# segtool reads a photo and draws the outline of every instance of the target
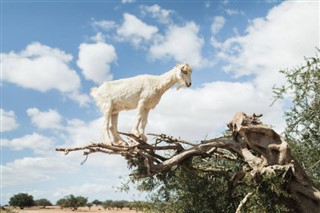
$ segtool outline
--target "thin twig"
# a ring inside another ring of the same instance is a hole
[[[146,135],[154,136],[156,138],[156,142],[157,140],[169,143],[181,143],[192,146],[196,146],[199,144],[196,144],[183,140],[179,138],[175,138],[172,136],[168,136],[165,134],[160,134],[149,133]]]
[[[253,194],[253,192],[249,192],[241,201],[239,204],[235,213],[240,213],[241,211],[241,209],[243,206]]]

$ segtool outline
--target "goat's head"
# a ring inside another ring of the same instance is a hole
[[[184,86],[189,87],[191,86],[191,78],[192,70],[190,66],[186,63],[182,64],[177,64],[175,68],[176,68],[177,73],[178,85],[177,89],[179,89]]]

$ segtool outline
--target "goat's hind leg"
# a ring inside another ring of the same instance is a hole
[[[143,140],[146,141],[147,138],[146,137],[143,133],[139,131],[139,127],[140,127],[143,121],[145,110],[146,112],[145,105],[145,100],[140,100],[138,104],[138,108],[137,106],[138,111],[137,118],[134,126],[132,130],[132,133],[138,137],[139,137]]]

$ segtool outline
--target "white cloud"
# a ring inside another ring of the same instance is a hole
[[[121,0],[121,3],[125,4],[128,3],[132,3],[136,1],[134,0]]]
[[[98,21],[94,20],[91,23],[92,27],[96,30],[108,30],[113,29],[117,27],[117,25],[114,21],[108,20],[102,20]]]
[[[64,141],[64,143],[58,145],[54,144],[54,138],[41,135],[34,133],[18,138],[10,139],[3,139],[1,145],[10,149],[17,151],[28,149],[32,150],[35,155],[42,156],[40,157],[25,157],[21,159],[17,159],[11,162],[5,164],[1,167],[3,174],[3,184],[5,188],[11,185],[33,184],[39,182],[51,181],[57,178],[58,175],[79,172],[80,164],[84,159],[82,152],[71,153],[67,156],[60,152],[55,152],[53,147],[75,147],[87,145],[91,142],[102,142],[103,129],[103,119],[101,118],[88,122],[76,119],[68,120],[65,128],[60,130],[59,141]],[[113,156],[94,154],[94,157],[88,159],[85,165],[89,165],[85,168],[81,167],[84,173],[89,169],[108,173],[113,172],[106,177],[110,177],[108,184],[113,185],[119,184],[117,178],[121,175],[127,175],[128,173],[125,160],[120,156]],[[35,114],[44,113],[36,111]],[[93,175],[95,178],[102,177]],[[27,110],[31,112],[36,110]]]
[[[157,59],[172,58],[178,62],[187,62],[193,67],[203,67],[208,66],[209,63],[208,60],[204,59],[201,52],[204,44],[204,39],[198,35],[199,31],[199,27],[193,22],[188,22],[186,25],[181,27],[176,25],[170,25],[165,35],[155,42],[149,49],[152,59]]]
[[[207,134],[209,138],[215,137],[228,127],[225,126],[232,118],[236,112],[241,111],[248,113],[264,113],[262,120],[268,124],[274,125],[277,131],[283,131],[284,123],[282,117],[282,106],[279,104],[269,107],[271,100],[265,98],[264,94],[258,90],[253,84],[249,83],[213,82],[204,85],[199,88],[178,90],[173,89],[165,93],[156,109],[150,112],[148,125],[146,131],[154,133],[166,133],[177,137],[180,136],[187,140],[203,140]]]
[[[82,43],[79,47],[79,58],[77,64],[82,70],[83,75],[87,80],[91,80],[97,83],[101,83],[105,81],[110,81],[113,77],[110,71],[110,64],[117,60],[117,54],[115,49],[112,45],[102,42],[98,42],[94,44]]]
[[[66,130],[67,134],[65,141],[67,141],[66,146],[81,146],[89,144],[91,142],[99,142],[103,141],[103,119],[101,114],[101,117],[97,119],[87,122],[77,119],[68,120],[68,124],[65,130]]]
[[[106,38],[105,35],[100,32],[99,32],[94,36],[90,37],[91,40],[97,43],[100,42],[105,42]]]
[[[61,122],[62,118],[60,114],[55,110],[50,109],[47,111],[40,111],[36,108],[29,108],[27,111],[28,116],[30,117],[32,122],[37,128],[42,129],[60,129],[61,127]]]
[[[7,139],[3,139],[2,142],[1,146],[10,148],[10,149],[18,151],[25,149],[30,149],[34,151],[34,152],[38,154],[42,154],[47,152],[51,149],[53,149],[53,143],[52,139],[42,135],[40,135],[37,133],[31,133],[33,134],[26,135],[22,137],[9,140]]]
[[[18,53],[12,51],[8,53],[1,53],[1,63],[3,80],[8,82],[13,83],[25,88],[28,88],[43,92],[46,92],[50,90],[55,89],[65,94],[70,98],[82,104],[86,104],[88,100],[86,96],[79,93],[80,83],[80,79],[76,72],[69,67],[69,64],[72,60],[72,56],[57,48],[52,48],[37,42],[34,42],[27,46],[26,49]]]
[[[135,16],[131,14],[127,13],[123,14],[124,20],[121,26],[117,29],[117,33],[122,39],[126,39],[133,43],[133,45],[137,46],[143,41],[149,41],[152,37],[154,34],[158,32],[158,28],[154,26],[146,24]]]
[[[2,183],[4,186],[28,184],[47,181],[50,180],[55,179],[57,174],[74,172],[78,169],[75,168],[78,167],[73,161],[65,159],[64,161],[56,157],[52,156],[53,157],[26,157],[21,159],[17,159],[13,161],[3,165],[1,165],[2,177]]]
[[[62,188],[56,189],[54,193],[48,194],[47,197],[51,197],[54,199],[58,199],[67,195],[71,192],[76,195],[81,195],[88,198],[90,200],[96,199],[103,200],[109,199],[116,200],[141,200],[141,199],[145,200],[146,196],[145,193],[139,192],[133,188],[133,184],[130,184],[130,193],[124,191],[120,191],[118,187],[122,186],[126,181],[122,180],[119,178],[113,178],[113,180],[98,180],[94,179],[89,183],[86,182],[82,184],[78,185],[73,185]]]
[[[151,6],[142,5],[140,8],[143,15],[149,15],[153,18],[160,22],[160,23],[167,24],[171,22],[170,15],[174,13],[174,11],[173,10],[169,10],[161,8],[159,5],[155,4]]]
[[[79,195],[87,197],[92,196],[96,196],[100,194],[104,194],[106,195],[109,193],[114,191],[114,190],[111,185],[105,184],[87,183],[83,183],[85,184],[70,186],[71,187],[57,189],[53,196],[54,197],[60,198],[69,195],[71,191],[73,193],[71,194]]]
[[[231,16],[236,15],[245,15],[244,11],[241,10],[227,9],[224,11],[229,15]]]
[[[0,108],[0,112],[1,122],[0,132],[11,131],[15,129],[19,126],[16,120],[16,116],[14,112],[15,111],[5,111],[4,109]]]
[[[214,20],[211,26],[211,32],[212,34],[216,34],[219,33],[219,32],[223,27],[225,23],[225,18],[222,16],[217,16],[213,18],[215,19]]]
[[[286,1],[271,9],[265,18],[257,18],[252,20],[246,31],[246,35],[233,37],[228,39],[222,43],[220,43],[221,51],[218,55],[229,64],[224,69],[238,77],[242,76],[251,75],[255,75],[255,83],[260,90],[269,91],[268,97],[270,97],[271,89],[274,84],[279,84],[284,82],[283,77],[277,72],[281,69],[288,68],[299,65],[303,60],[303,56],[314,56],[315,48],[320,45],[319,24],[319,2],[308,2]],[[220,45],[213,45],[216,47]]]

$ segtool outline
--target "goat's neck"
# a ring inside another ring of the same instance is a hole
[[[172,86],[178,82],[178,80],[176,76],[176,70],[174,69],[171,70],[161,75],[159,81],[158,89],[164,92],[171,88]]]

